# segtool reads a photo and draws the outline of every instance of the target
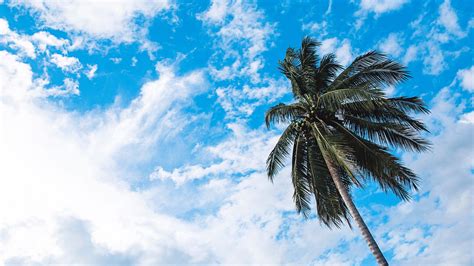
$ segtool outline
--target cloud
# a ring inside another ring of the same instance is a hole
[[[450,1],[444,1],[439,7],[437,17],[431,16],[426,13],[422,13],[419,17],[410,23],[410,27],[414,30],[411,37],[412,43],[407,49],[402,61],[406,64],[419,60],[423,61],[423,73],[431,75],[438,75],[447,69],[448,64],[446,62],[448,58],[455,58],[469,49],[468,47],[463,47],[456,51],[451,51],[448,46],[446,49],[446,44],[453,44],[457,41],[466,37],[466,33],[461,30],[458,21],[457,15],[450,5]]]
[[[145,84],[139,97],[125,108],[112,108],[103,112],[94,111],[90,114],[79,115],[67,112],[59,106],[45,99],[38,99],[31,69],[27,64],[17,61],[18,57],[2,51],[0,55],[0,114],[2,118],[0,134],[1,151],[0,158],[7,165],[0,170],[2,178],[0,189],[0,207],[5,210],[1,215],[0,229],[2,236],[0,247],[0,261],[6,261],[30,264],[65,263],[76,258],[85,263],[128,260],[138,256],[141,263],[149,264],[176,262],[176,258],[192,257],[200,252],[196,241],[192,240],[194,227],[172,217],[155,213],[149,208],[145,198],[138,192],[130,190],[129,185],[120,179],[126,171],[122,168],[124,164],[118,161],[128,144],[133,143],[133,147],[154,147],[148,144],[159,130],[166,130],[166,118],[174,118],[166,115],[172,108],[189,103],[188,97],[206,88],[202,72],[192,72],[182,76],[175,76],[170,68],[159,66],[160,78]],[[126,152],[138,152],[132,157],[139,158],[145,149],[126,149]],[[68,222],[63,219],[81,220],[81,222]],[[176,230],[184,235],[175,235]],[[194,243],[192,248],[185,243]]]
[[[461,81],[461,85],[463,89],[467,90],[469,92],[474,92],[474,66],[469,67],[471,68],[458,70],[457,74],[457,78]]]
[[[278,80],[271,79],[267,79],[265,83],[260,86],[256,85],[244,85],[241,87],[231,85],[226,87],[220,87],[216,89],[217,101],[226,112],[227,118],[246,117],[252,115],[256,107],[267,104],[272,104],[274,103],[283,96],[288,93],[288,86],[287,81],[282,79]]]
[[[363,11],[368,12],[372,12],[378,15],[388,12],[400,9],[402,6],[409,2],[409,0],[361,0],[359,4],[360,10]]]
[[[39,22],[50,28],[61,30],[74,35],[79,35],[87,38],[91,40],[99,39],[100,40],[108,39],[116,43],[127,43],[140,41],[140,38],[146,39],[147,30],[143,28],[145,25],[138,25],[137,21],[141,20],[149,21],[157,15],[170,10],[174,7],[168,0],[156,0],[150,1],[146,0],[132,1],[121,0],[112,2],[107,0],[93,1],[84,1],[80,0],[66,1],[45,0],[35,1],[27,1],[9,0],[8,5],[16,7],[25,7],[40,18]]]
[[[381,15],[385,13],[395,11],[401,9],[401,7],[409,2],[409,0],[361,0],[359,3],[359,8],[355,15],[358,18],[355,24],[357,30],[361,28],[369,13],[374,13],[376,18]]]
[[[417,60],[417,56],[419,48],[418,46],[414,45],[410,45],[406,50],[406,51],[405,55],[404,55],[402,60],[403,64],[407,65],[411,62]]]
[[[61,69],[62,70],[66,72],[75,73],[79,71],[82,67],[82,65],[77,57],[72,57],[64,56],[60,54],[53,54],[51,57],[51,62]]]
[[[302,26],[302,30],[304,31],[308,31],[310,34],[318,36],[321,38],[327,35],[328,33],[327,29],[328,25],[327,26],[327,21],[323,21],[319,23],[315,22],[303,23]]]
[[[11,30],[9,27],[8,21],[0,17],[0,44],[7,44],[11,48],[15,50],[19,51],[20,55],[32,58],[32,59],[36,58],[36,54],[34,45],[30,41],[28,36],[19,34]]]
[[[60,49],[64,51],[68,46],[69,48],[70,44],[69,40],[58,38],[55,36],[49,33],[44,31],[34,33],[31,37],[32,41],[36,43],[38,48],[42,51],[44,51],[49,47],[54,47],[58,49]]]
[[[342,40],[342,41],[335,37],[327,39],[326,39],[321,42],[321,47],[320,45],[319,50],[322,55],[330,53],[335,53],[336,57],[340,64],[344,65],[348,65],[353,59],[354,57],[350,40],[346,39]]]
[[[456,13],[452,7],[451,8],[450,0],[445,0],[441,5],[439,8],[439,13],[440,15],[438,19],[438,23],[442,25],[449,33],[454,35],[457,37],[462,37],[466,36],[466,33],[461,30],[461,28],[458,23],[458,18]]]
[[[213,23],[222,23],[224,19],[227,15],[229,11],[228,10],[229,1],[225,0],[212,0],[211,5],[207,11],[203,13],[199,16],[202,20]]]
[[[91,79],[95,77],[97,69],[98,69],[98,65],[97,64],[91,65],[87,64],[87,67],[88,69],[85,74],[89,80],[90,79]]]
[[[390,33],[387,38],[381,41],[378,46],[381,51],[386,54],[392,57],[399,57],[403,50],[402,46],[403,42],[401,36],[395,33]]]
[[[264,67],[264,60],[261,54],[268,49],[270,37],[275,33],[273,29],[275,25],[265,21],[265,17],[262,11],[257,8],[255,4],[244,1],[231,1],[213,0],[209,9],[196,17],[202,21],[213,30],[211,34],[215,36],[216,40],[214,44],[219,50],[211,60],[210,70],[213,77],[218,80],[231,79],[241,76],[247,76],[251,78],[252,82],[257,83],[261,81],[259,71]]]

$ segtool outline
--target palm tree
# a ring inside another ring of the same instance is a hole
[[[350,192],[351,186],[362,187],[369,180],[373,180],[385,191],[391,191],[402,200],[410,200],[409,189],[417,190],[418,177],[411,170],[402,165],[399,159],[390,153],[391,148],[420,152],[428,150],[430,146],[428,141],[419,136],[420,132],[428,130],[423,123],[410,116],[413,113],[430,113],[420,97],[387,97],[381,87],[399,84],[410,77],[405,67],[376,51],[370,51],[358,57],[346,68],[338,64],[334,54],[329,54],[319,58],[315,49],[321,44],[307,37],[302,40],[301,50],[288,49],[284,60],[279,62],[279,69],[290,81],[295,102],[288,104],[279,104],[269,109],[264,117],[268,128],[273,123],[284,123],[288,124],[267,160],[267,173],[271,182],[284,165],[291,152],[291,176],[294,189],[293,199],[298,213],[308,216],[313,194],[315,199],[316,209],[320,221],[329,227],[339,227],[346,222],[350,225],[349,214],[355,221],[374,256],[380,265],[389,265],[353,202]]]

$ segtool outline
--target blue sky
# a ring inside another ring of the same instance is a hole
[[[368,182],[365,190],[353,191],[355,202],[389,260],[398,265],[473,264],[473,217],[474,118],[472,95],[474,91],[473,38],[474,27],[473,6],[466,1],[363,0],[359,1],[210,1],[122,0],[106,1],[0,0],[0,195],[0,261],[4,264],[32,264],[151,265],[171,263],[230,264],[374,265],[374,261],[358,231],[346,227],[330,230],[321,225],[314,214],[307,221],[295,213],[288,169],[283,170],[272,185],[265,176],[265,161],[282,128],[264,128],[263,115],[267,108],[278,103],[291,101],[288,81],[278,72],[277,65],[288,47],[297,47],[303,37],[309,35],[321,41],[320,53],[335,53],[339,61],[346,65],[359,54],[376,48],[408,66],[412,78],[400,86],[384,88],[389,95],[421,95],[433,112],[421,117],[429,127],[433,151],[419,155],[394,151],[422,178],[421,187],[411,202],[401,202]]]

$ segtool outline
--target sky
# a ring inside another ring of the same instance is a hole
[[[79,264],[92,265],[225,264],[376,265],[357,228],[346,227],[329,229],[320,224],[315,213],[306,220],[295,212],[289,168],[285,168],[271,184],[266,177],[265,161],[284,125],[266,129],[263,120],[265,110],[281,102],[292,102],[290,84],[276,68],[288,47],[298,47],[304,35],[320,40],[319,54],[335,53],[340,63],[347,66],[357,55],[375,49],[408,66],[412,78],[399,86],[384,88],[389,96],[421,96],[431,110],[431,114],[419,116],[428,126],[430,133],[425,135],[433,144],[433,150],[422,155],[395,151],[423,180],[411,202],[403,202],[371,183],[352,191],[356,204],[387,258],[396,265],[474,265],[474,178],[474,113],[473,109],[474,71],[473,55],[474,31],[473,5],[466,1],[363,0],[343,1],[268,1],[220,0],[204,1],[144,0],[0,0],[0,263],[6,265]]]

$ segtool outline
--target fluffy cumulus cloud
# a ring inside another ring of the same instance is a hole
[[[8,21],[0,17],[0,44],[5,44],[14,49],[18,51],[23,55],[34,59],[36,56],[35,48],[34,46],[26,35],[19,34],[14,31],[10,29]]]
[[[440,15],[438,21],[449,33],[454,35],[457,37],[464,37],[466,34],[462,31],[458,21],[458,18],[456,13],[451,6],[450,0],[446,0],[440,5],[439,10]]]
[[[74,73],[78,71],[82,68],[82,64],[80,62],[77,57],[72,57],[64,56],[60,54],[53,54],[51,57],[51,62],[64,71]]]
[[[457,75],[460,80],[461,80],[461,84],[462,88],[470,92],[474,92],[474,66],[469,67],[471,68],[466,69],[462,69],[457,72]]]
[[[397,34],[393,33],[390,33],[386,39],[382,40],[379,44],[379,49],[383,52],[392,57],[399,57],[403,50],[402,45],[403,44],[402,37]]]
[[[66,2],[52,0],[26,1],[11,0],[6,2],[8,5],[18,7],[22,6],[27,8],[40,19],[40,22],[49,27],[85,37],[91,40],[97,39],[106,40],[110,40],[114,42],[128,42],[141,41],[144,49],[155,50],[156,46],[146,40],[147,31],[136,23],[143,19],[148,21],[157,15],[168,11],[173,8],[173,4],[169,0],[111,1],[105,0],[95,1],[89,0],[85,1],[79,0],[75,0]]]
[[[154,213],[140,194],[129,189],[128,185],[119,179],[120,169],[113,167],[112,158],[125,146],[132,141],[136,146],[145,141],[141,138],[146,130],[148,137],[158,133],[154,123],[164,123],[169,104],[177,104],[175,100],[183,100],[189,95],[205,88],[205,80],[200,72],[193,72],[182,77],[174,76],[169,68],[160,67],[161,78],[144,85],[141,94],[129,107],[117,110],[112,109],[102,114],[95,114],[92,119],[88,116],[77,116],[48,101],[37,98],[35,92],[35,82],[32,78],[31,68],[13,55],[2,53],[0,82],[1,92],[0,112],[2,120],[0,137],[2,148],[0,159],[10,166],[2,168],[2,208],[11,210],[2,213],[1,229],[2,233],[0,260],[7,263],[64,263],[71,262],[111,264],[133,260],[137,255],[143,263],[165,263],[179,252],[173,248],[173,242],[196,243],[187,232],[194,227],[170,217]],[[182,224],[186,229],[177,229],[177,224]],[[179,231],[182,236],[174,236],[175,229]],[[149,126],[145,127],[140,123],[147,121]],[[171,84],[177,91],[171,92]]]
[[[37,43],[38,48],[42,51],[45,51],[48,47],[54,47],[63,50],[67,48],[70,44],[69,40],[64,39],[60,38],[57,37],[48,32],[42,31],[40,32],[34,33],[31,37],[32,40]]]

